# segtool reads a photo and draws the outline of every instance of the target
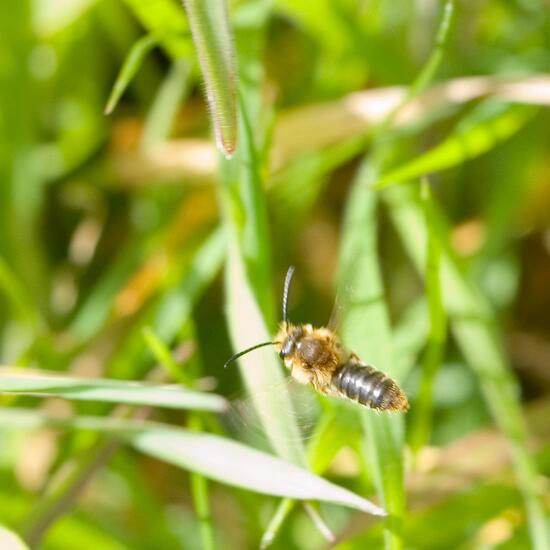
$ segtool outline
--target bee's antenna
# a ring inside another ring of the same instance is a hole
[[[240,357],[258,348],[270,345],[273,345],[277,343],[275,342],[263,342],[265,343],[258,344],[244,350],[235,354],[226,361],[224,365],[224,369],[228,367],[230,363],[231,363]]]
[[[286,274],[284,283],[283,298],[283,321],[286,325],[288,323],[287,318],[287,314],[289,294],[290,286],[295,270],[295,266],[290,266]]]

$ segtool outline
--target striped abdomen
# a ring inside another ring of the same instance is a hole
[[[350,360],[336,372],[332,380],[332,387],[343,396],[376,410],[405,411],[409,408],[407,398],[394,381],[381,372],[370,366],[360,364],[353,360]]]

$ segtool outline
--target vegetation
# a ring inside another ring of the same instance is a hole
[[[258,548],[456,548],[549,549],[550,401],[549,170],[550,18],[541,1],[296,0],[183,0],[75,0],[65,3],[23,0],[0,5],[0,418],[0,548],[89,549]],[[260,348],[224,370],[222,365],[235,352],[272,339],[280,319],[280,293],[286,268],[298,266],[289,311],[292,321],[326,325],[335,300],[339,331],[346,346],[399,382],[412,402],[408,414],[381,414],[292,384],[272,348]]]

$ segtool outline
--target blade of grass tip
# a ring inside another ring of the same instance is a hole
[[[393,124],[395,120],[404,107],[430,84],[440,66],[444,56],[446,47],[449,37],[455,11],[455,0],[447,0],[443,8],[443,14],[437,31],[434,47],[427,61],[413,82],[409,87],[404,97],[385,118],[376,130],[376,136],[383,136],[385,133]]]
[[[118,103],[124,92],[139,69],[145,57],[159,42],[158,37],[151,35],[146,35],[137,40],[132,46],[124,61],[119,73],[116,79],[106,105],[104,114],[111,114]]]
[[[333,543],[337,540],[333,532],[320,515],[317,509],[310,503],[305,502],[303,506],[307,514],[317,529],[325,539],[328,543]]]
[[[386,513],[377,505],[351,491],[330,482],[312,473],[306,469],[290,463],[280,458],[221,436],[196,432],[163,424],[131,419],[84,416],[70,417],[56,417],[37,410],[13,410],[0,410],[0,426],[4,429],[17,429],[47,427],[97,431],[119,437],[141,452],[178,467],[196,472],[225,484],[268,495],[304,500],[316,500],[334,503],[383,517]]]
[[[431,210],[432,199],[428,182],[423,180],[421,189],[422,203],[424,208],[425,224],[428,231],[428,236],[425,273],[430,325],[427,347],[424,357],[419,393],[418,397],[413,408],[409,433],[409,441],[412,451],[416,454],[429,440],[431,431],[432,415],[432,397],[433,382],[442,360],[446,341],[446,315],[443,301],[440,276],[441,250],[434,227]]]
[[[464,357],[479,378],[486,399],[496,423],[504,433],[510,445],[518,481],[526,506],[531,539],[536,549],[550,549],[550,541],[543,506],[539,499],[536,468],[527,447],[527,433],[518,397],[517,385],[507,365],[495,329],[495,323],[489,305],[479,291],[463,274],[460,264],[451,247],[442,212],[433,208],[437,223],[433,224],[442,247],[442,264],[441,276],[444,301],[451,326]],[[397,186],[386,191],[383,196],[389,207],[391,219],[397,230],[403,244],[419,272],[423,272],[426,264],[425,255],[428,231],[421,201],[415,186]]]
[[[218,149],[226,158],[230,158],[236,150],[237,144],[237,124],[235,55],[228,17],[227,5],[225,0],[182,0],[187,14],[205,85],[207,99],[211,114]]]
[[[356,352],[365,361],[391,376],[395,376],[395,366],[392,354],[391,332],[377,256],[377,228],[376,223],[377,197],[368,185],[377,175],[377,167],[364,161],[357,176],[346,204],[339,267],[339,288],[353,288],[353,294],[342,322],[342,335],[345,345]],[[404,424],[402,415],[379,414],[358,408],[365,431],[368,461],[373,469],[373,476],[379,494],[389,515],[385,523],[384,535],[386,549],[399,549],[403,547],[402,526],[405,504],[403,453],[404,435]]]

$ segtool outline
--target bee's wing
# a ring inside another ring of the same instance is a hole
[[[298,441],[291,441],[290,444],[299,444],[309,437],[320,413],[319,405],[314,392],[312,388],[298,384],[290,377],[286,377],[284,381],[255,396],[256,399],[268,399],[276,402],[277,396],[282,394],[284,390],[289,392],[293,406],[293,412],[300,430],[300,435]],[[256,411],[254,404],[254,398],[244,395],[231,399],[228,411],[224,413],[221,419],[225,427],[235,437],[260,448],[269,448],[268,440],[264,430],[262,421]]]
[[[327,328],[332,331],[338,333],[341,328],[345,312],[349,309],[351,303],[353,298],[353,286],[350,284],[345,284],[338,287],[332,311],[327,324]]]

